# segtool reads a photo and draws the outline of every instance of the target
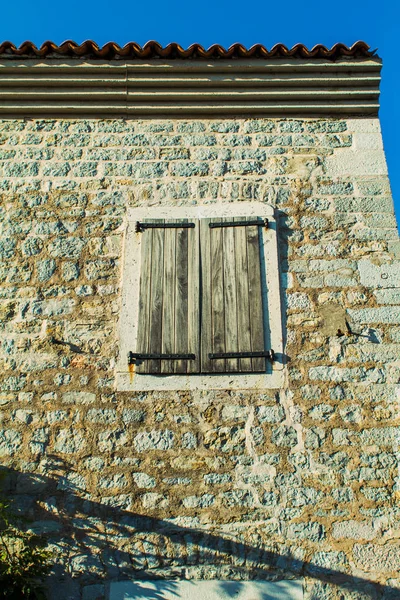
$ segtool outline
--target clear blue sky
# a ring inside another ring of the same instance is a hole
[[[331,2],[290,0],[255,0],[251,1],[221,0],[195,2],[191,0],[150,0],[126,1],[84,0],[78,3],[43,0],[3,0],[1,9],[0,40],[9,40],[18,45],[28,39],[39,45],[44,41],[51,40],[58,44],[68,38],[80,43],[86,39],[93,39],[100,45],[112,40],[122,45],[133,40],[142,45],[151,38],[165,45],[173,40],[185,47],[196,41],[207,47],[216,42],[226,47],[238,41],[247,47],[260,42],[269,48],[280,41],[290,47],[299,41],[310,47],[320,42],[329,47],[338,41],[349,45],[361,39],[375,49],[383,60],[380,115],[392,189],[398,220],[400,222],[400,121],[399,108],[400,86],[399,68],[400,24],[400,4],[398,0],[361,0]]]

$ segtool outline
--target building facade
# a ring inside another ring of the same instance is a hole
[[[49,598],[93,600],[104,598],[228,598],[381,599],[398,598],[400,582],[398,447],[399,443],[400,247],[377,113],[381,62],[361,41],[351,48],[297,47],[211,49],[129,45],[122,49],[111,43],[101,49],[94,45],[0,46],[1,394],[0,456],[15,506],[29,518],[31,528],[47,537],[55,556],[54,572],[49,581]],[[221,227],[219,254],[204,224],[268,218],[268,225]],[[193,223],[192,229],[170,227],[136,231],[137,223]],[[203,367],[212,352],[245,352],[245,357],[217,357],[219,368]],[[146,269],[152,281],[164,281],[164,297],[144,284]],[[154,306],[166,306],[175,293],[171,316],[161,310],[150,328]],[[251,231],[256,232],[261,259],[251,262]],[[223,346],[214,327],[221,317],[223,335],[236,347]],[[173,338],[151,341],[175,322]],[[183,354],[198,354],[202,356],[197,371]],[[217,299],[217,264],[226,291]],[[249,336],[249,348],[240,344],[241,329]],[[261,285],[262,316],[254,301]],[[127,353],[153,355],[143,362]],[[187,330],[185,350],[176,340]],[[259,268],[261,284],[249,281]],[[237,283],[228,290],[230,268]],[[246,257],[244,280],[237,275]],[[227,311],[227,302],[236,303],[234,313]],[[266,357],[246,354],[275,351]]]

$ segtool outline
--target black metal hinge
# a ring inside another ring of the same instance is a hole
[[[136,361],[141,360],[193,360],[196,358],[194,354],[158,354],[154,353],[152,354],[138,353],[128,352],[128,364],[135,364]]]
[[[273,349],[268,351],[242,352],[235,352],[215,353],[211,353],[208,355],[210,359],[239,358],[256,358],[263,357],[273,362],[275,358]]]
[[[136,224],[135,230],[137,233],[142,232],[147,229],[151,229],[160,228],[164,229],[175,228],[194,228],[196,223],[189,223],[191,222],[185,223],[186,222],[179,223],[175,223],[167,222],[169,223],[147,222],[141,222],[137,221]]]
[[[211,222],[209,224],[209,228],[229,227],[250,226],[262,226],[268,229],[268,219],[266,218],[262,220],[249,220],[233,221]]]

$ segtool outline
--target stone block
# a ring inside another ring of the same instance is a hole
[[[400,546],[396,543],[387,543],[385,544],[355,544],[353,548],[353,556],[357,567],[369,572],[386,573],[397,573],[400,569]]]
[[[81,238],[70,236],[72,237],[59,237],[50,243],[48,250],[50,255],[54,258],[79,258],[80,255],[85,244],[85,240]]]
[[[204,176],[208,174],[209,170],[209,166],[207,163],[199,162],[178,162],[172,164],[170,168],[172,175],[177,176],[185,177],[200,176]]]
[[[256,136],[256,140],[258,145],[262,147],[265,146],[291,146],[292,142],[292,135],[260,135],[262,134]]]
[[[124,430],[107,430],[98,434],[98,449],[102,452],[112,452],[126,445],[128,441],[128,436]]]
[[[65,261],[62,265],[62,276],[65,281],[68,282],[75,280],[79,277],[80,271],[80,269],[78,263],[66,262]]]
[[[20,432],[10,429],[7,430],[3,429],[0,432],[0,455],[2,456],[13,455],[17,451],[21,444],[22,436]]]
[[[325,531],[323,525],[317,522],[310,522],[308,523],[293,523],[289,525],[287,531],[287,535],[288,539],[297,541],[302,540],[308,540],[312,542],[318,542],[325,538]]]
[[[364,540],[371,541],[379,535],[379,529],[373,526],[370,522],[363,521],[348,520],[350,521],[334,522],[332,528],[332,537],[339,540],[347,539]]]
[[[39,282],[45,282],[49,280],[55,272],[56,268],[56,262],[52,259],[45,259],[37,262],[37,277]]]
[[[70,391],[72,392],[65,392],[62,397],[62,402],[77,405],[85,405],[94,403],[96,399],[96,395],[94,393],[90,392]]]
[[[204,439],[203,443],[206,448],[214,451],[218,451],[226,453],[232,452],[243,453],[245,448],[245,432],[243,428],[235,427],[219,427],[214,429],[209,430],[204,433]]]
[[[244,133],[256,133],[265,132],[269,133],[273,131],[275,127],[275,122],[271,120],[264,119],[256,120],[253,119],[245,121],[244,126]]]
[[[282,425],[277,427],[273,428],[271,438],[271,442],[278,446],[285,447],[292,447],[296,446],[298,442],[297,431],[291,426]]]
[[[215,500],[215,495],[206,493],[200,496],[190,496],[183,498],[182,503],[185,508],[207,508],[213,505]]]
[[[187,449],[195,449],[197,446],[197,438],[195,434],[191,432],[185,432],[181,437],[181,444],[182,448]]]
[[[38,254],[42,251],[43,247],[43,242],[41,238],[33,237],[29,237],[25,239],[22,245],[22,253],[26,256],[33,256]]]
[[[391,305],[400,305],[400,288],[392,289],[379,289],[374,291],[374,295],[376,299],[378,304]]]
[[[358,268],[360,275],[361,284],[366,287],[379,288],[394,288],[399,287],[400,277],[400,261],[393,263],[385,263],[381,264],[363,259],[358,262]]]
[[[353,309],[348,309],[347,311],[350,318],[355,324],[364,324],[368,325],[375,324],[398,324],[400,311],[399,307],[388,306],[388,307]]]
[[[365,372],[361,367],[352,368],[329,366],[321,366],[317,367],[311,367],[309,370],[309,378],[312,380],[339,382],[359,381],[365,378]]]
[[[344,572],[348,571],[348,560],[345,553],[341,551],[319,551],[313,555],[309,565],[306,567],[306,571],[315,576],[319,574],[324,574],[328,571],[337,571]]]
[[[128,481],[127,477],[123,474],[119,473],[116,473],[111,476],[107,476],[100,478],[98,484],[100,488],[105,489],[118,489],[126,487],[128,485]]]
[[[386,363],[398,360],[400,356],[400,344],[369,343],[367,342],[364,344],[349,344],[346,349],[345,354],[346,358],[356,362],[364,363],[370,361],[377,363],[382,362]],[[400,313],[400,306],[399,308],[399,315]]]
[[[144,410],[140,409],[124,409],[122,413],[122,418],[123,422],[127,424],[132,423],[139,423],[144,421],[146,416],[146,412]]]
[[[285,414],[283,407],[280,405],[274,405],[272,406],[261,406],[256,409],[256,414],[258,419],[260,423],[278,423],[284,420]]]
[[[317,405],[309,410],[308,414],[312,419],[320,421],[320,420],[325,421],[330,419],[335,411],[335,410],[332,406],[323,403]]]
[[[56,451],[67,454],[74,454],[78,452],[84,448],[86,444],[85,438],[83,434],[77,430],[70,428],[66,429],[61,429],[58,433],[54,447]]]
[[[360,435],[362,444],[369,445],[375,444],[380,447],[392,446],[400,444],[400,427],[375,427],[363,430]]]
[[[206,130],[206,126],[203,122],[197,121],[193,121],[191,122],[178,122],[177,127],[177,131],[180,133],[196,133],[203,132]]]
[[[336,195],[340,196],[345,195],[349,195],[353,194],[354,190],[354,185],[350,182],[342,181],[331,181],[326,183],[321,181],[318,190],[318,194],[325,195]]]
[[[218,143],[215,135],[199,134],[195,134],[189,135],[182,136],[182,147],[201,146],[214,146]]]
[[[250,408],[246,406],[234,405],[225,405],[222,409],[221,418],[225,421],[245,421],[248,416]]]
[[[42,169],[42,175],[45,177],[65,177],[70,173],[71,167],[69,163],[63,162],[51,162],[45,164]]]
[[[39,171],[39,163],[30,161],[23,162],[12,161],[8,163],[4,163],[3,170],[3,177],[33,177],[38,175]]]
[[[295,310],[300,310],[311,309],[312,305],[309,295],[301,292],[296,292],[287,294],[286,299],[288,309]]]
[[[132,175],[137,178],[148,179],[152,179],[165,176],[167,172],[168,166],[167,162],[138,162],[132,164]]]
[[[227,473],[210,473],[205,475],[204,476],[204,482],[208,485],[220,485],[230,483],[232,480],[232,476]]]
[[[326,167],[326,175],[333,177],[350,177],[378,175],[378,176],[387,175],[387,167],[382,145],[379,149],[366,149],[361,152],[356,149],[357,141],[357,135],[353,134],[354,143],[352,148],[345,148],[341,149],[340,154],[328,156],[325,161]]]
[[[106,424],[115,422],[117,419],[117,413],[115,409],[95,409],[93,408],[88,411],[86,416],[86,420],[92,423],[101,423]]]
[[[154,477],[148,475],[148,474],[141,472],[135,472],[137,473],[132,473],[132,478],[138,488],[142,489],[146,489],[153,488],[156,486],[156,481]]]
[[[168,507],[169,503],[169,499],[165,496],[161,494],[154,492],[148,492],[142,496],[142,504],[144,508],[151,509],[162,509]]]
[[[221,501],[224,507],[228,508],[237,507],[255,507],[255,499],[253,493],[250,491],[239,489],[234,490],[225,492],[220,495]]]
[[[134,443],[135,447],[138,452],[144,452],[150,450],[167,450],[172,448],[174,444],[174,435],[172,431],[168,430],[152,430],[148,432],[141,432],[136,435],[134,439]]]
[[[90,280],[103,279],[107,279],[115,274],[115,270],[118,266],[118,262],[114,259],[98,259],[87,263],[84,270],[86,277]]]
[[[319,491],[313,488],[303,487],[305,488],[296,489],[298,488],[289,489],[287,496],[289,504],[292,506],[298,507],[314,505],[320,500],[323,494]]]

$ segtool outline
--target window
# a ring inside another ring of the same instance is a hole
[[[282,341],[276,231],[273,207],[258,203],[238,203],[195,207],[171,207],[131,209],[126,234],[123,286],[123,301],[120,331],[120,354],[117,371],[117,389],[182,389],[271,387],[282,369]]]

